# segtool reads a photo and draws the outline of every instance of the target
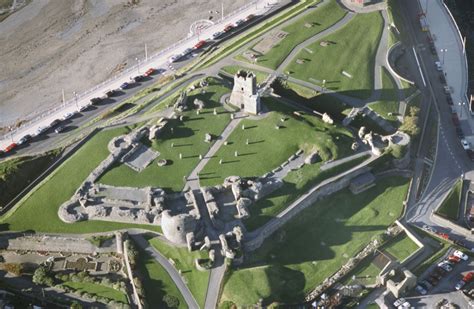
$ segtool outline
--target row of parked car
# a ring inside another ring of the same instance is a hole
[[[13,142],[9,145],[3,150],[0,150],[0,157],[12,151],[18,147],[25,144],[30,141],[34,138],[42,134],[51,129],[54,129],[54,132],[59,134],[65,130],[66,126],[61,123],[71,118],[78,113],[86,111],[90,106],[94,105],[98,105],[106,99],[117,95],[123,90],[127,89],[133,84],[144,80],[148,77],[156,73],[161,73],[165,71],[164,69],[149,68],[143,75],[138,75],[131,78],[129,82],[125,82],[120,85],[118,89],[112,89],[105,92],[103,96],[90,99],[89,103],[78,107],[75,111],[65,113],[62,117],[53,120],[49,125],[41,126],[37,129],[34,133],[25,135],[16,142]]]
[[[245,18],[246,19],[241,19],[237,20],[234,24],[229,24],[224,27],[222,31],[217,31],[211,35],[212,40],[217,40],[223,37],[227,33],[251,20],[255,17],[252,13]],[[189,55],[193,52],[198,50],[204,47],[208,42],[207,40],[201,40],[195,45],[191,48],[185,49],[182,53],[176,54],[172,56],[168,59],[169,63],[173,63]]]
[[[430,273],[426,278],[418,283],[415,289],[419,294],[424,295],[431,289],[439,283],[443,276],[452,271],[455,266],[460,262],[468,260],[468,256],[460,250],[455,250],[452,254],[438,264]],[[474,271],[466,275],[456,284],[455,288],[458,290],[462,288],[465,284],[471,282],[474,277]]]

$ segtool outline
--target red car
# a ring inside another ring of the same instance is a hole
[[[10,144],[10,145],[6,147],[4,152],[7,153],[11,151],[18,146],[17,145],[16,143],[15,143],[14,143]]]
[[[445,233],[438,233],[438,234],[441,238],[449,240],[447,239],[449,239],[449,235]]]
[[[466,282],[467,283],[471,282],[474,278],[474,272],[470,272],[468,273],[464,276],[462,280]]]
[[[448,257],[448,260],[449,262],[458,263],[460,262],[460,258],[456,256],[452,255]]]
[[[206,44],[206,41],[204,40],[199,41],[193,48],[196,49],[198,49],[202,47]]]
[[[226,27],[222,30],[225,32],[228,32],[232,30],[234,27],[235,26],[228,24],[230,25],[224,26]]]
[[[153,68],[151,68],[147,70],[144,74],[144,76],[148,76],[152,75],[155,71],[155,69]]]

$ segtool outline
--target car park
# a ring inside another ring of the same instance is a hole
[[[452,265],[450,265],[444,261],[440,263],[439,262],[438,267],[439,267],[447,271],[448,272],[450,272],[454,269],[450,266]]]
[[[57,125],[61,122],[59,119],[56,119],[50,123],[49,127],[53,127]]]
[[[446,98],[448,106],[449,105],[453,105],[453,101],[451,96],[449,94]]]
[[[105,92],[105,96],[109,98],[109,97],[113,97],[113,96],[117,95],[117,90],[113,89],[114,90],[108,90]]]
[[[419,282],[419,286],[420,285],[427,290],[429,290],[434,286],[431,283],[426,280],[422,280],[424,281]],[[436,285],[435,283],[434,285]]]
[[[5,151],[4,150],[0,150],[0,157],[4,156],[5,155]]]
[[[422,226],[422,229],[428,232],[435,233],[437,233],[436,229],[434,229],[434,228],[430,226],[425,224],[425,225]]]
[[[467,283],[471,282],[474,278],[474,272],[470,272],[466,274],[463,278],[463,280]]]
[[[80,106],[78,110],[79,112],[83,112],[84,111],[90,107],[90,104],[88,104]]]
[[[450,94],[451,92],[451,90],[449,86],[444,86],[443,89],[445,94]]]
[[[148,77],[149,76],[150,76],[155,73],[156,70],[153,68],[149,68],[144,74],[144,76]]]
[[[429,276],[431,277],[428,277],[426,281],[433,286],[435,286],[439,283],[439,279],[433,276]]]
[[[463,148],[466,150],[470,149],[470,145],[468,141],[467,143],[467,140],[463,139],[461,139],[461,143]]]
[[[127,82],[125,82],[123,83],[118,87],[122,90],[126,89],[128,88],[130,84]]]
[[[469,259],[467,255],[461,251],[459,250],[457,250],[453,252],[453,255],[465,261],[467,261]]]
[[[439,77],[440,82],[444,84],[446,84],[446,80],[444,74],[440,74]]]
[[[459,126],[460,124],[459,119],[455,113],[453,116],[452,114],[452,121],[455,126]]]
[[[66,126],[59,126],[54,130],[56,134],[57,133],[60,133],[64,131],[65,127]]]

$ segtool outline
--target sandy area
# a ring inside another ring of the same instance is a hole
[[[147,42],[149,55],[185,37],[193,21],[211,18],[216,21],[220,18],[221,0],[46,0],[33,0],[30,4],[6,18],[0,25],[0,127],[9,125],[20,119],[28,119],[45,110],[61,103],[61,89],[65,89],[66,99],[71,99],[73,91],[82,92],[117,73],[122,69],[135,63],[135,57],[144,58],[144,46]],[[224,0],[225,15],[246,4],[249,0]]]

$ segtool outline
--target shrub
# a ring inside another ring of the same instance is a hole
[[[23,265],[18,263],[6,263],[4,264],[3,265],[3,269],[9,273],[15,275],[15,276],[19,276],[22,274],[23,270]]]
[[[163,297],[163,301],[167,306],[169,308],[178,308],[179,304],[179,299],[177,297],[170,295],[166,295]]]
[[[35,271],[32,279],[34,283],[42,285],[46,285],[51,286],[53,285],[53,280],[50,276],[46,270],[43,266],[39,266]]]
[[[237,309],[237,306],[231,301],[225,301],[220,305],[219,309]]]
[[[73,301],[70,307],[70,309],[81,309],[83,308],[81,304],[78,302],[77,301]]]

